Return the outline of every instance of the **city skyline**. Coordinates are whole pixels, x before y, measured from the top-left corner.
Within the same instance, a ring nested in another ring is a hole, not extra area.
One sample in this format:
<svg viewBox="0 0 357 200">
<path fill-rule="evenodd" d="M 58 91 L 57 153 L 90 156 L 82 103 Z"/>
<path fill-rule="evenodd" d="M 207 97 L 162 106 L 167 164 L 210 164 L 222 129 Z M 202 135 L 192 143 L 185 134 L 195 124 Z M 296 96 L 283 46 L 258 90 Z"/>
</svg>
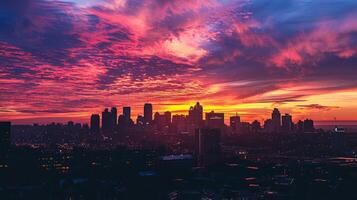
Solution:
<svg viewBox="0 0 357 200">
<path fill-rule="evenodd" d="M 178 1 L 95 0 L 91 1 L 63 0 L 58 1 L 40 0 L 4 0 L 0 5 L 0 120 L 21 124 L 75 121 L 88 123 L 88 117 L 93 113 L 101 113 L 103 108 L 131 106 L 131 116 L 143 115 L 142 106 L 145 102 L 151 102 L 160 113 L 168 110 L 175 114 L 185 114 L 188 107 L 199 101 L 205 108 L 205 112 L 213 111 L 226 113 L 226 120 L 237 113 L 246 121 L 269 119 L 272 108 L 278 107 L 284 113 L 290 113 L 296 119 L 312 118 L 316 121 L 346 121 L 357 124 L 357 83 L 355 78 L 357 61 L 356 36 L 357 31 L 356 14 L 357 2 L 352 0 L 331 0 L 271 2 L 267 0 L 251 1 L 240 0 Z"/>
<path fill-rule="evenodd" d="M 5 121 L 11 121 L 15 125 L 47 124 L 56 123 L 66 124 L 72 122 L 90 125 L 91 123 L 91 118 L 99 116 L 100 118 L 100 125 L 102 128 L 102 117 L 107 114 L 108 116 L 114 115 L 116 119 L 115 122 L 110 122 L 117 126 L 119 121 L 121 117 L 126 120 L 132 120 L 133 123 L 137 124 L 137 120 L 142 118 L 143 122 L 147 121 L 145 118 L 145 105 L 151 105 L 151 119 L 148 121 L 154 120 L 157 113 L 163 116 L 168 112 L 173 116 L 182 116 L 189 117 L 191 109 L 195 107 L 193 106 L 198 103 L 202 108 L 202 120 L 207 121 L 207 115 L 214 114 L 223 114 L 224 120 L 224 124 L 229 127 L 231 123 L 230 120 L 231 117 L 238 117 L 241 122 L 246 122 L 251 123 L 257 121 L 263 123 L 267 120 L 272 119 L 272 113 L 277 110 L 280 112 L 280 119 L 284 119 L 284 116 L 288 116 L 292 117 L 292 122 L 296 123 L 299 121 L 303 121 L 307 119 L 315 119 L 308 116 L 311 115 L 298 116 L 292 116 L 291 113 L 284 112 L 288 110 L 280 110 L 280 108 L 275 107 L 269 110 L 267 114 L 259 116 L 255 118 L 248 117 L 244 114 L 241 114 L 237 112 L 231 113 L 219 112 L 215 110 L 205 108 L 203 105 L 198 102 L 192 105 L 188 105 L 186 110 L 181 110 L 178 112 L 167 110 L 156 110 L 153 104 L 147 103 L 141 106 L 141 111 L 138 111 L 137 114 L 131 114 L 132 107 L 126 104 L 122 107 L 114 106 L 103 107 L 99 112 L 92 113 L 88 113 L 88 116 L 84 117 L 76 118 L 65 117 L 61 118 L 46 119 L 44 120 L 40 118 L 39 119 L 33 118 L 29 121 L 25 119 L 15 120 L 2 120 Z M 337 118 L 333 118 L 332 120 L 317 120 L 315 121 L 317 125 L 357 125 L 357 120 L 337 120 Z M 129 112 L 130 114 L 129 118 L 125 118 L 125 112 Z M 114 108 L 116 114 L 112 113 Z M 275 126 L 283 126 L 281 124 Z"/>
</svg>

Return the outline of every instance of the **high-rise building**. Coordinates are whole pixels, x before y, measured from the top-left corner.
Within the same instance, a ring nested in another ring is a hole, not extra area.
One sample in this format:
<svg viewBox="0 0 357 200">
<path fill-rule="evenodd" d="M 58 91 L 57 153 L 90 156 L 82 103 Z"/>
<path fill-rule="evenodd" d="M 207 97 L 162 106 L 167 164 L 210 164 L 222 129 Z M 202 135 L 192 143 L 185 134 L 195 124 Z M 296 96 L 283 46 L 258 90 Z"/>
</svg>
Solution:
<svg viewBox="0 0 357 200">
<path fill-rule="evenodd" d="M 164 113 L 165 123 L 165 125 L 168 126 L 172 125 L 171 124 L 171 112 L 167 111 Z"/>
<path fill-rule="evenodd" d="M 143 116 L 139 115 L 138 116 L 136 122 L 137 125 L 140 126 L 144 126 L 145 124 L 145 120 Z"/>
<path fill-rule="evenodd" d="M 252 132 L 255 133 L 259 133 L 261 130 L 261 125 L 259 121 L 255 120 L 254 120 L 251 125 Z"/>
<path fill-rule="evenodd" d="M 91 116 L 90 123 L 90 129 L 92 134 L 99 134 L 100 132 L 100 115 L 96 114 L 94 114 Z"/>
<path fill-rule="evenodd" d="M 72 121 L 68 121 L 67 124 L 68 127 L 73 127 L 74 126 L 74 122 Z"/>
<path fill-rule="evenodd" d="M 282 130 L 284 133 L 288 133 L 292 132 L 293 128 L 292 116 L 288 114 L 284 114 L 286 115 L 282 116 Z"/>
<path fill-rule="evenodd" d="M 234 133 L 237 132 L 240 126 L 241 120 L 240 121 L 240 116 L 236 115 L 237 116 L 231 116 L 230 119 L 230 126 L 232 130 Z"/>
<path fill-rule="evenodd" d="M 102 114 L 102 130 L 107 133 L 107 132 L 112 131 L 113 127 L 113 116 L 111 112 L 110 113 L 107 107 Z"/>
<path fill-rule="evenodd" d="M 239 133 L 246 134 L 251 133 L 252 131 L 252 125 L 248 122 L 241 122 L 239 129 Z"/>
<path fill-rule="evenodd" d="M 272 113 L 272 119 L 273 131 L 275 132 L 279 132 L 281 128 L 281 115 L 278 109 L 276 108 L 275 107 Z"/>
<path fill-rule="evenodd" d="M 315 132 L 314 121 L 310 119 L 305 119 L 303 123 L 303 128 L 305 133 L 310 133 Z"/>
<path fill-rule="evenodd" d="M 145 103 L 144 106 L 144 114 L 145 124 L 147 125 L 152 123 L 153 119 L 153 108 L 152 104 L 148 103 Z"/>
<path fill-rule="evenodd" d="M 165 114 L 161 114 L 158 112 L 157 111 L 154 115 L 154 121 L 153 119 L 155 126 L 156 124 L 156 128 L 159 130 L 161 130 L 166 127 L 167 127 L 167 120 Z"/>
<path fill-rule="evenodd" d="M 304 122 L 300 120 L 299 120 L 296 125 L 296 131 L 299 133 L 303 133 L 304 131 Z"/>
<path fill-rule="evenodd" d="M 266 133 L 270 133 L 274 132 L 273 121 L 272 119 L 268 119 L 264 121 L 264 132 Z"/>
<path fill-rule="evenodd" d="M 188 119 L 190 124 L 194 126 L 196 128 L 202 127 L 203 125 L 203 108 L 198 101 L 195 106 L 191 107 L 193 106 L 190 107 L 189 112 Z"/>
<path fill-rule="evenodd" d="M 196 129 L 195 134 L 195 155 L 197 159 L 198 166 L 205 166 L 212 165 L 218 162 L 220 157 L 220 137 L 221 133 L 220 129 L 215 129 L 206 128 L 202 129 Z"/>
<path fill-rule="evenodd" d="M 130 121 L 131 119 L 131 108 L 129 107 L 123 107 L 123 115 L 125 120 Z"/>
<path fill-rule="evenodd" d="M 177 133 L 179 133 L 186 132 L 187 130 L 187 117 L 184 115 L 173 115 L 172 118 L 172 125 L 175 129 Z"/>
<path fill-rule="evenodd" d="M 213 111 L 210 112 L 205 114 L 206 124 L 207 127 L 210 128 L 216 128 L 220 129 L 224 127 L 224 113 L 216 113 Z"/>
<path fill-rule="evenodd" d="M 112 117 L 111 116 L 112 120 L 111 118 L 112 122 L 112 129 L 117 126 L 117 108 L 116 107 L 112 107 L 111 111 Z"/>
<path fill-rule="evenodd" d="M 3 151 L 9 148 L 11 143 L 10 137 L 11 135 L 11 122 L 0 122 L 0 151 Z"/>
</svg>

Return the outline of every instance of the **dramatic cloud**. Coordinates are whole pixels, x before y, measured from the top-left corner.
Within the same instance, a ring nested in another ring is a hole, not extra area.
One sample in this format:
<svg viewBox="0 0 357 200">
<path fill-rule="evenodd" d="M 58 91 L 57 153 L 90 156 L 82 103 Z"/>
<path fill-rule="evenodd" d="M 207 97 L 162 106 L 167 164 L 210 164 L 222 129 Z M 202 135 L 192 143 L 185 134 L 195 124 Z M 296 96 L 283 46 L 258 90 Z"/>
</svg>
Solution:
<svg viewBox="0 0 357 200">
<path fill-rule="evenodd" d="M 67 118 L 86 122 L 90 113 L 100 112 L 106 106 L 116 106 L 131 105 L 135 115 L 141 113 L 143 102 L 152 102 L 158 111 L 171 110 L 180 114 L 196 101 L 201 101 L 206 109 L 225 112 L 229 115 L 238 112 L 249 120 L 255 118 L 262 120 L 268 116 L 272 107 L 277 106 L 299 118 L 307 117 L 307 110 L 324 110 L 324 115 L 314 115 L 318 120 L 336 116 L 348 120 L 355 119 L 350 111 L 357 108 L 352 102 L 357 102 L 357 81 L 355 77 L 357 64 L 357 27 L 356 16 L 357 2 L 353 0 L 278 1 L 262 0 L 208 0 L 91 0 L 6 0 L 0 2 L 0 119 L 20 120 L 24 122 L 32 122 L 42 118 L 53 119 Z M 324 98 L 329 95 L 334 98 Z"/>
</svg>

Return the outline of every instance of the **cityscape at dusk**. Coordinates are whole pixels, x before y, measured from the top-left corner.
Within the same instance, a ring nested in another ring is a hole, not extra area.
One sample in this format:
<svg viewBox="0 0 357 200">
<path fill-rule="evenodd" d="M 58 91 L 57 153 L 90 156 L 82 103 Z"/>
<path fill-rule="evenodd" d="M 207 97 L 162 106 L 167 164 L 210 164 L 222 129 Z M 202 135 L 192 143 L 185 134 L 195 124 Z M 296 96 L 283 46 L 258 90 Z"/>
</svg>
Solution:
<svg viewBox="0 0 357 200">
<path fill-rule="evenodd" d="M 207 0 L 172 1 L 156 0 L 56 0 L 5 0 L 0 2 L 0 93 L 0 120 L 12 120 L 15 124 L 24 124 L 74 121 L 87 122 L 89 113 L 100 113 L 103 107 L 122 106 L 130 105 L 134 116 L 141 114 L 141 106 L 146 102 L 154 103 L 159 112 L 168 110 L 174 113 L 184 113 L 187 107 L 199 101 L 209 110 L 214 110 L 232 116 L 238 113 L 249 121 L 256 119 L 262 122 L 268 118 L 272 108 L 279 107 L 294 115 L 298 119 L 313 118 L 317 121 L 332 121 L 336 118 L 342 121 L 357 121 L 356 66 L 357 62 L 356 41 L 357 22 L 356 13 L 357 2 L 353 0 L 300 0 L 277 1 L 261 0 Z"/>
<path fill-rule="evenodd" d="M 357 0 L 351 0 L 0 0 L 0 200 L 130 200 L 134 199 L 187 200 L 357 200 Z"/>
</svg>

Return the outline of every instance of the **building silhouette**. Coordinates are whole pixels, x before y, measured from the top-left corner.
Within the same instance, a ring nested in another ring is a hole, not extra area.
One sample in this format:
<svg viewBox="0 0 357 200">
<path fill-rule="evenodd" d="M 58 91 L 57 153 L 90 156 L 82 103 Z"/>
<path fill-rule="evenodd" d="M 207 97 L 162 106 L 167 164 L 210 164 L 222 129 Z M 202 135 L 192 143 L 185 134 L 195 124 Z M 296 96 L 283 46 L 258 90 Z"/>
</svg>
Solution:
<svg viewBox="0 0 357 200">
<path fill-rule="evenodd" d="M 231 116 L 230 119 L 230 126 L 232 130 L 233 133 L 236 133 L 239 129 L 241 121 L 240 116 L 236 115 L 237 116 Z"/>
<path fill-rule="evenodd" d="M 116 107 L 112 107 L 111 112 L 112 118 L 111 116 L 112 120 L 111 118 L 112 122 L 112 124 L 111 127 L 112 125 L 111 129 L 115 129 L 113 128 L 117 126 L 117 108 Z"/>
<path fill-rule="evenodd" d="M 2 152 L 6 150 L 10 147 L 11 141 L 11 122 L 0 122 L 0 151 Z"/>
<path fill-rule="evenodd" d="M 276 108 L 275 107 L 272 113 L 272 127 L 274 132 L 280 132 L 281 126 L 281 116 L 280 111 Z"/>
<path fill-rule="evenodd" d="M 188 131 L 187 130 L 187 116 L 185 115 L 179 115 L 177 114 L 172 116 L 172 125 L 176 132 L 176 133 L 180 133 Z"/>
<path fill-rule="evenodd" d="M 156 112 L 154 115 L 154 120 L 153 120 L 155 125 L 158 130 L 162 130 L 164 128 L 168 128 L 171 124 L 171 112 L 166 112 L 163 114 L 158 113 L 160 112 Z"/>
<path fill-rule="evenodd" d="M 165 125 L 168 126 L 170 126 L 171 125 L 172 115 L 170 111 L 166 111 L 164 114 L 165 121 Z"/>
<path fill-rule="evenodd" d="M 107 133 L 113 130 L 113 116 L 111 112 L 110 113 L 107 107 L 102 113 L 102 128 L 103 132 Z"/>
<path fill-rule="evenodd" d="M 305 119 L 303 123 L 303 129 L 305 133 L 310 133 L 315 132 L 314 121 L 310 119 Z"/>
<path fill-rule="evenodd" d="M 274 132 L 273 120 L 272 119 L 268 119 L 264 121 L 264 132 L 266 133 L 270 133 Z"/>
<path fill-rule="evenodd" d="M 142 115 L 138 115 L 136 121 L 136 125 L 140 126 L 144 126 L 145 124 L 145 119 Z"/>
<path fill-rule="evenodd" d="M 206 124 L 207 127 L 210 128 L 215 128 L 220 129 L 224 128 L 224 113 L 216 113 L 213 111 L 210 112 L 205 114 Z"/>
<path fill-rule="evenodd" d="M 305 132 L 304 131 L 304 122 L 300 120 L 299 120 L 296 125 L 296 132 L 301 133 Z"/>
<path fill-rule="evenodd" d="M 100 132 L 100 115 L 96 114 L 92 114 L 91 116 L 90 123 L 90 130 L 92 134 L 99 134 Z"/>
<path fill-rule="evenodd" d="M 221 129 L 201 128 L 200 129 L 196 129 L 195 134 L 195 156 L 197 160 L 197 165 L 201 167 L 213 165 L 217 163 L 219 161 L 221 149 L 220 146 L 220 141 Z"/>
<path fill-rule="evenodd" d="M 251 125 L 252 132 L 255 133 L 259 133 L 261 130 L 261 125 L 259 121 L 255 120 L 254 120 Z"/>
<path fill-rule="evenodd" d="M 131 122 L 131 107 L 123 107 L 123 116 L 125 120 L 129 122 L 130 120 Z"/>
<path fill-rule="evenodd" d="M 284 114 L 286 115 L 282 116 L 282 126 L 281 130 L 285 133 L 289 133 L 292 132 L 293 128 L 292 116 L 288 114 Z"/>
<path fill-rule="evenodd" d="M 153 107 L 151 103 L 145 103 L 144 106 L 144 114 L 145 124 L 147 125 L 152 123 L 153 119 Z"/>
<path fill-rule="evenodd" d="M 191 125 L 193 125 L 194 128 L 199 128 L 203 126 L 203 108 L 198 101 L 195 106 L 191 106 L 189 110 L 188 120 Z"/>
</svg>

